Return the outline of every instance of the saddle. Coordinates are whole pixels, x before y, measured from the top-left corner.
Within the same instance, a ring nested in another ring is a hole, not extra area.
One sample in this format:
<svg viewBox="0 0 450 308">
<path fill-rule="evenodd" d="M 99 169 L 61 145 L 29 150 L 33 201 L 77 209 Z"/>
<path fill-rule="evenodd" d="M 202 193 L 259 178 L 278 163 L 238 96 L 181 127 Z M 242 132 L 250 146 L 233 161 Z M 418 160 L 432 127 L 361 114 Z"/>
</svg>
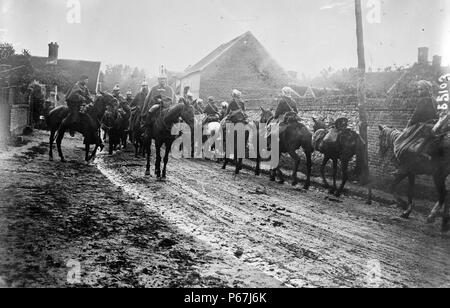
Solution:
<svg viewBox="0 0 450 308">
<path fill-rule="evenodd" d="M 339 144 L 339 141 L 342 136 L 347 133 L 349 133 L 352 131 L 348 127 L 348 118 L 339 118 L 331 125 L 329 129 L 321 129 L 316 132 L 313 137 L 313 146 L 316 150 L 321 151 L 324 145 L 335 145 Z"/>
<path fill-rule="evenodd" d="M 208 117 L 207 115 L 203 121 L 203 126 L 213 122 L 220 122 L 220 118 L 219 115 L 209 115 Z"/>
<path fill-rule="evenodd" d="M 434 153 L 442 147 L 443 137 L 447 135 L 449 131 L 448 128 L 443 130 L 436 130 L 436 124 L 432 123 L 419 123 L 405 129 L 403 133 L 394 141 L 394 151 L 395 157 L 399 160 L 406 158 L 404 157 L 419 158 L 426 158 L 430 160 Z"/>
<path fill-rule="evenodd" d="M 230 122 L 235 124 L 239 123 L 248 124 L 248 118 L 246 114 L 240 109 L 230 112 L 230 114 L 222 120 L 221 125 L 224 126 L 226 122 Z"/>
<path fill-rule="evenodd" d="M 266 138 L 269 138 L 271 134 L 273 126 L 278 125 L 279 127 L 279 133 L 283 132 L 286 128 L 287 124 L 300 121 L 301 120 L 297 114 L 293 110 L 288 112 L 281 115 L 276 119 L 273 117 L 268 120 L 266 130 Z"/>
</svg>

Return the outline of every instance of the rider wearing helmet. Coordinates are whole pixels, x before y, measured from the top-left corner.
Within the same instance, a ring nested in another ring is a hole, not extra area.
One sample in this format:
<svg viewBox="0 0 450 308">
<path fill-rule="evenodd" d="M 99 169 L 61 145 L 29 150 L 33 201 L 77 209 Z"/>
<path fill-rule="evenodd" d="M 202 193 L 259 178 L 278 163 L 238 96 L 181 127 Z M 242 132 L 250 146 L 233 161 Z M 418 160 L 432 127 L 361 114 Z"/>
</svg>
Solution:
<svg viewBox="0 0 450 308">
<path fill-rule="evenodd" d="M 68 106 L 69 112 L 67 116 L 63 121 L 64 126 L 69 128 L 70 135 L 73 137 L 74 135 L 73 125 L 79 122 L 79 116 L 81 105 L 86 104 L 92 102 L 91 96 L 87 86 L 89 78 L 87 75 L 82 75 L 79 80 L 68 92 L 66 96 L 66 101 Z"/>
</svg>

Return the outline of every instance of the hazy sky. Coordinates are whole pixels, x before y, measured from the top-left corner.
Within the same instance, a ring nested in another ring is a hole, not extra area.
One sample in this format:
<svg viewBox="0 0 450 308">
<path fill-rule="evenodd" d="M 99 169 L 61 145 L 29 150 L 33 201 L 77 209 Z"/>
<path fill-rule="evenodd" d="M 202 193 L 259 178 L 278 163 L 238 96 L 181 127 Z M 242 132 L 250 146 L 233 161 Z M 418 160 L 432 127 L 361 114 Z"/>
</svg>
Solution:
<svg viewBox="0 0 450 308">
<path fill-rule="evenodd" d="M 67 16 L 70 9 L 67 5 L 75 0 L 0 0 L 0 40 L 12 42 L 18 49 L 27 48 L 34 55 L 46 56 L 48 52 L 47 44 L 51 41 L 57 41 L 60 46 L 60 58 L 99 60 L 104 64 L 127 64 L 144 68 L 151 74 L 157 74 L 157 67 L 162 63 L 170 70 L 182 71 L 189 65 L 194 63 L 218 46 L 249 30 L 256 36 L 274 58 L 286 69 L 315 76 L 322 68 L 330 66 L 336 68 L 357 66 L 354 7 L 354 0 L 126 0 L 78 0 L 81 5 L 81 22 L 72 24 L 68 22 Z M 367 65 L 376 68 L 396 64 L 401 65 L 415 62 L 417 58 L 417 47 L 429 46 L 431 55 L 441 54 L 446 64 L 450 64 L 450 0 L 363 0 L 365 37 Z M 373 3 L 381 3 L 380 23 L 369 23 L 366 16 L 371 10 L 366 6 Z"/>
</svg>

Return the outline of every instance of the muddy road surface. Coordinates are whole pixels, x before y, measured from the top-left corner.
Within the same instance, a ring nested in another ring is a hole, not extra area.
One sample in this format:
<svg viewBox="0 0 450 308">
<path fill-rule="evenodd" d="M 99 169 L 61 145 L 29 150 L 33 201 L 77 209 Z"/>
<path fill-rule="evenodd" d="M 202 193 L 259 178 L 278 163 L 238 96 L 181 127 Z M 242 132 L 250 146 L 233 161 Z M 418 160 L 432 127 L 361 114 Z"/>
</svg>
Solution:
<svg viewBox="0 0 450 308">
<path fill-rule="evenodd" d="M 153 207 L 139 201 L 112 183 L 93 165 L 86 165 L 83 161 L 82 143 L 79 138 L 65 138 L 63 150 L 68 158 L 68 163 L 48 162 L 48 134 L 36 133 L 26 146 L 0 151 L 0 287 L 247 287 L 282 286 L 279 281 L 237 258 L 211 246 L 189 234 L 183 232 L 152 209 Z"/>
<path fill-rule="evenodd" d="M 96 162 L 98 168 L 115 184 L 186 233 L 206 243 L 214 249 L 223 252 L 276 279 L 285 286 L 300 287 L 437 287 L 450 286 L 450 234 L 440 234 L 440 224 L 426 225 L 424 214 L 416 212 L 409 220 L 398 219 L 400 210 L 392 205 L 378 203 L 368 206 L 362 198 L 345 196 L 339 199 L 330 198 L 325 190 L 316 188 L 306 191 L 288 184 L 282 185 L 270 182 L 266 176 L 256 177 L 248 170 L 235 177 L 231 165 L 227 171 L 221 170 L 221 165 L 210 161 L 170 158 L 167 182 L 157 182 L 155 177 L 144 176 L 145 160 L 135 158 L 129 152 L 120 152 L 112 156 L 100 156 Z"/>
</svg>

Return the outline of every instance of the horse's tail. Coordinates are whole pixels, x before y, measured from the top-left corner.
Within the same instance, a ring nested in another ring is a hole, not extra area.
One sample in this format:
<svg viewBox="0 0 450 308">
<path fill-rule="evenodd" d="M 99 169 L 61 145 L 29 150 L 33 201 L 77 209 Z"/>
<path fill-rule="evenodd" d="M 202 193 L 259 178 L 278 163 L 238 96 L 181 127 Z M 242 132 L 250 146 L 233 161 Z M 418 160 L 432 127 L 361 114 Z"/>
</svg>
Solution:
<svg viewBox="0 0 450 308">
<path fill-rule="evenodd" d="M 356 154 L 356 166 L 355 173 L 359 180 L 360 184 L 364 185 L 368 184 L 369 180 L 369 175 L 368 158 L 366 148 L 366 144 L 365 142 L 360 135 L 357 135 Z"/>
</svg>

